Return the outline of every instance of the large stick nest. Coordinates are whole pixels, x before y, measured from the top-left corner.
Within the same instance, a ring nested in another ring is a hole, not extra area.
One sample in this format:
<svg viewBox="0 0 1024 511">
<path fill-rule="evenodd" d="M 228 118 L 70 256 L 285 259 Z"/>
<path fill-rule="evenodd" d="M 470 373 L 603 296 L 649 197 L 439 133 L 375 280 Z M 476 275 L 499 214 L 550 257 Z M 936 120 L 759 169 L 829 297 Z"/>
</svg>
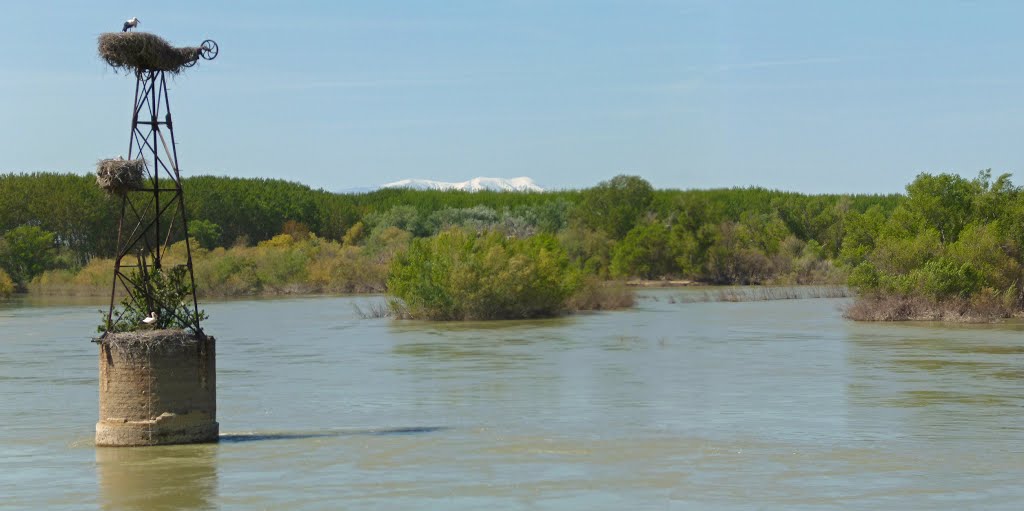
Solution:
<svg viewBox="0 0 1024 511">
<path fill-rule="evenodd" d="M 108 333 L 96 340 L 123 358 L 130 360 L 138 360 L 173 353 L 179 353 L 192 348 L 201 341 L 214 341 L 213 337 L 208 336 L 203 338 L 181 329 L 164 329 L 162 330 L 150 330 L 114 333 Z"/>
<path fill-rule="evenodd" d="M 96 177 L 97 183 L 101 188 L 109 193 L 123 195 L 129 191 L 142 189 L 145 170 L 145 160 L 141 159 L 126 160 L 122 158 L 100 160 L 97 164 Z"/>
<path fill-rule="evenodd" d="M 146 32 L 114 32 L 101 34 L 98 39 L 98 52 L 106 63 L 116 70 L 130 71 L 137 74 L 146 71 L 165 71 L 176 74 L 193 65 L 200 57 L 200 47 L 174 47 L 160 37 Z"/>
</svg>

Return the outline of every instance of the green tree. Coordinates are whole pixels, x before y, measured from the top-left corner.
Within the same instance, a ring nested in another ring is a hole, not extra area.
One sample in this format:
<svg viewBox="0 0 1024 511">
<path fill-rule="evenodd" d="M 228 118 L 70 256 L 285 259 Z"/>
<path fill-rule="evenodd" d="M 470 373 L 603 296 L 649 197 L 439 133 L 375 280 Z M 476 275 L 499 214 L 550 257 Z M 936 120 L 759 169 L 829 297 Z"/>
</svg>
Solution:
<svg viewBox="0 0 1024 511">
<path fill-rule="evenodd" d="M 645 224 L 637 225 L 615 247 L 611 268 L 613 276 L 622 277 L 640 277 L 646 279 L 654 279 L 676 273 L 676 256 L 670 238 L 670 229 L 658 221 Z"/>
<path fill-rule="evenodd" d="M 853 268 L 864 261 L 866 257 L 875 247 L 886 220 L 885 214 L 880 206 L 874 205 L 863 213 L 853 212 L 847 218 L 845 224 L 845 231 L 839 255 L 840 261 Z"/>
<path fill-rule="evenodd" d="M 648 212 L 654 198 L 654 192 L 650 183 L 638 176 L 619 175 L 592 188 L 584 191 L 575 209 L 575 216 L 586 226 L 592 229 L 603 231 L 616 240 L 622 239 L 634 226 L 641 217 Z"/>
<path fill-rule="evenodd" d="M 907 206 L 908 211 L 920 217 L 926 226 L 936 229 L 939 234 L 942 244 L 954 242 L 962 229 L 966 226 L 972 216 L 975 198 L 982 192 L 980 180 L 971 181 L 952 174 L 932 175 L 921 173 L 906 188 L 908 197 Z"/>
<path fill-rule="evenodd" d="M 430 234 L 430 230 L 425 224 L 422 217 L 416 207 L 411 205 L 397 205 L 385 211 L 367 215 L 364 221 L 372 232 L 378 230 L 382 230 L 393 227 L 409 232 L 418 237 L 426 236 Z"/>
<path fill-rule="evenodd" d="M 433 234 L 454 227 L 458 227 L 479 232 L 491 229 L 499 222 L 499 214 L 492 208 L 481 205 L 470 208 L 445 208 L 434 212 L 426 220 L 426 229 Z"/>
<path fill-rule="evenodd" d="M 707 249 L 704 277 L 715 284 L 760 284 L 770 277 L 772 273 L 772 262 L 761 248 L 754 244 L 752 234 L 747 226 L 736 222 L 723 222 L 714 229 L 713 244 Z"/>
<path fill-rule="evenodd" d="M 189 235 L 196 240 L 202 248 L 211 249 L 219 246 L 222 234 L 222 230 L 220 226 L 210 221 L 201 219 L 189 222 Z"/>
<path fill-rule="evenodd" d="M 35 276 L 52 267 L 56 256 L 55 243 L 55 234 L 33 225 L 23 225 L 6 232 L 0 240 L 0 264 L 22 290 Z"/>
<path fill-rule="evenodd" d="M 580 226 L 571 226 L 558 233 L 557 237 L 560 243 L 565 249 L 574 266 L 588 274 L 595 275 L 603 278 L 608 276 L 610 269 L 613 248 L 615 243 L 602 231 L 596 231 Z"/>
</svg>

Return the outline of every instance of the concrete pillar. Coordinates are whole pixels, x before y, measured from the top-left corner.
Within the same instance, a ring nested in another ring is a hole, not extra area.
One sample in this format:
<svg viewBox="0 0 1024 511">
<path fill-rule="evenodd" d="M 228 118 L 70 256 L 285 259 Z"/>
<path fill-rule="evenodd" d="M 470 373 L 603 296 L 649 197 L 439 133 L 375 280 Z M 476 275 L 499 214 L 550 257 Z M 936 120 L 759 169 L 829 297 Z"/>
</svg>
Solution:
<svg viewBox="0 0 1024 511">
<path fill-rule="evenodd" d="M 137 446 L 213 442 L 218 440 L 219 426 L 216 420 L 216 387 L 215 342 L 214 337 L 201 338 L 181 330 L 151 330 L 147 331 L 108 334 L 100 340 L 99 366 L 100 374 L 99 405 L 99 420 L 96 426 L 96 446 Z"/>
</svg>

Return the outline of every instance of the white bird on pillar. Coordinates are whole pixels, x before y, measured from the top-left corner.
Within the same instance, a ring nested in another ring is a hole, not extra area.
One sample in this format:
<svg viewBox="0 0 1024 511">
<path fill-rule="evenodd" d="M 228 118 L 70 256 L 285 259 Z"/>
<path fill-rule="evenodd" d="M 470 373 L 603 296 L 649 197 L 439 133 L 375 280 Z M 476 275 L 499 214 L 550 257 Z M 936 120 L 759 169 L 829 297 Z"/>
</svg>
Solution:
<svg viewBox="0 0 1024 511">
<path fill-rule="evenodd" d="M 139 23 L 138 17 L 133 17 L 130 19 L 125 21 L 123 27 L 123 32 L 126 32 L 137 27 Z"/>
</svg>

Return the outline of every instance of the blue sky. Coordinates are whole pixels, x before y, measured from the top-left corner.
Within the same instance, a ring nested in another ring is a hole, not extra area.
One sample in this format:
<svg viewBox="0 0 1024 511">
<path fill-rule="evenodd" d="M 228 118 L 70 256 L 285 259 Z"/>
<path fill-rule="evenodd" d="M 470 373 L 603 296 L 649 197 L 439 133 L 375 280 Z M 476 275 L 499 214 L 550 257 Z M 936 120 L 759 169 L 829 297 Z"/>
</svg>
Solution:
<svg viewBox="0 0 1024 511">
<path fill-rule="evenodd" d="M 521 0 L 466 1 L 94 2 L 5 2 L 0 9 L 0 107 L 0 172 L 58 171 L 89 172 L 98 158 L 126 153 L 134 79 L 108 70 L 96 55 L 96 37 L 136 15 L 145 29 L 183 46 L 215 38 L 222 54 L 173 80 L 171 96 L 182 173 L 281 178 L 335 191 L 409 178 L 461 181 L 477 176 L 529 176 L 546 188 L 586 188 L 620 173 L 639 174 L 661 189 L 757 186 L 804 192 L 899 192 L 919 172 L 954 172 L 971 177 L 986 167 L 998 174 L 1024 168 L 1024 65 L 1024 3 L 976 0 L 885 1 Z"/>
</svg>

